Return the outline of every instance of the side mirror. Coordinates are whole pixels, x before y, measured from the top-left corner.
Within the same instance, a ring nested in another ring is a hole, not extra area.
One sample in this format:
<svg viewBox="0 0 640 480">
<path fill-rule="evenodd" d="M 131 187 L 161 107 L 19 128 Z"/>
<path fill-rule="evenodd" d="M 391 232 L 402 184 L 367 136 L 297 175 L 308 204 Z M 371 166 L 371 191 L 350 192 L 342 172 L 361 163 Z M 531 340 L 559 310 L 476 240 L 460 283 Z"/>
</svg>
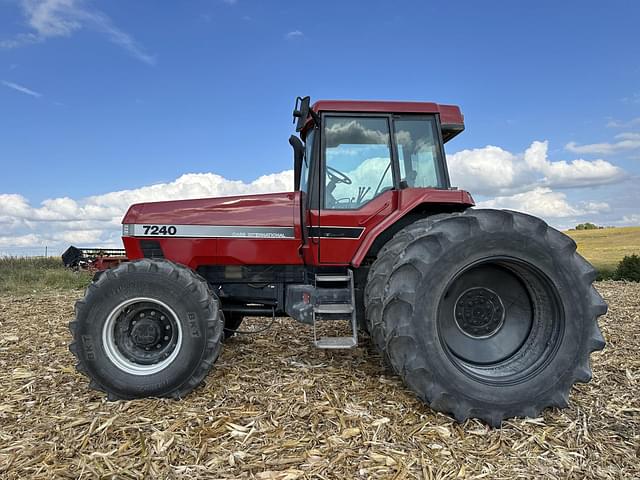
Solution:
<svg viewBox="0 0 640 480">
<path fill-rule="evenodd" d="M 294 153 L 294 190 L 298 191 L 300 187 L 300 177 L 302 168 L 302 164 L 304 155 L 304 147 L 303 143 L 300 138 L 294 135 L 290 135 L 289 142 L 293 149 Z"/>
<path fill-rule="evenodd" d="M 295 119 L 297 118 L 296 132 L 299 132 L 303 129 L 310 112 L 310 99 L 309 95 L 304 97 L 297 97 L 293 112 L 294 122 L 296 121 Z"/>
</svg>

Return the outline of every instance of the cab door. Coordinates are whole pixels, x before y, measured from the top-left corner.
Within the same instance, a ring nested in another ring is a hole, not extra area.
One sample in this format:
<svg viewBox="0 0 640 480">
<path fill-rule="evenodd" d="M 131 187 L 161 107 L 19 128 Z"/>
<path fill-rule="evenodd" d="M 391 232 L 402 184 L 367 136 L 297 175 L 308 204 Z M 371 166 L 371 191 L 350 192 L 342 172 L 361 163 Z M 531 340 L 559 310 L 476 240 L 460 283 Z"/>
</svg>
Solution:
<svg viewBox="0 0 640 480">
<path fill-rule="evenodd" d="M 389 115 L 353 115 L 323 114 L 323 128 L 320 145 L 319 198 L 318 208 L 309 211 L 309 238 L 318 245 L 318 256 L 320 264 L 349 264 L 364 235 L 397 208 L 396 172 L 391 134 L 391 119 Z"/>
</svg>

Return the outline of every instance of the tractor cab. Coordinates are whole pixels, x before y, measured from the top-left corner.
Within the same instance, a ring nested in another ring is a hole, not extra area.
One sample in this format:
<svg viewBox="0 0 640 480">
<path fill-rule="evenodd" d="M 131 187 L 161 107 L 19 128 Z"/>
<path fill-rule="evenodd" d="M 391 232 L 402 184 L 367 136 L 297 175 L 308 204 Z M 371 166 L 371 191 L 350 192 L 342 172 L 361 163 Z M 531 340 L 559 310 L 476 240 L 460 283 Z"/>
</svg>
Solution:
<svg viewBox="0 0 640 480">
<path fill-rule="evenodd" d="M 311 238 L 318 238 L 317 244 L 305 245 L 307 263 L 342 263 L 356 253 L 363 231 L 369 231 L 398 209 L 401 204 L 432 191 L 431 195 L 450 190 L 450 185 L 443 144 L 464 130 L 463 117 L 458 107 L 425 102 L 343 101 L 319 101 L 311 106 L 309 97 L 297 97 L 293 115 L 299 137 L 292 135 L 289 141 L 294 151 L 294 168 L 295 190 L 300 192 L 303 209 L 303 220 Z"/>
<path fill-rule="evenodd" d="M 464 130 L 463 118 L 458 107 L 416 102 L 382 102 L 322 101 L 310 106 L 310 97 L 298 97 L 293 113 L 302 141 L 293 136 L 289 139 L 294 149 L 295 189 L 305 192 L 313 201 L 313 205 L 331 209 L 358 209 L 388 190 L 412 188 L 450 188 L 443 144 Z"/>
</svg>

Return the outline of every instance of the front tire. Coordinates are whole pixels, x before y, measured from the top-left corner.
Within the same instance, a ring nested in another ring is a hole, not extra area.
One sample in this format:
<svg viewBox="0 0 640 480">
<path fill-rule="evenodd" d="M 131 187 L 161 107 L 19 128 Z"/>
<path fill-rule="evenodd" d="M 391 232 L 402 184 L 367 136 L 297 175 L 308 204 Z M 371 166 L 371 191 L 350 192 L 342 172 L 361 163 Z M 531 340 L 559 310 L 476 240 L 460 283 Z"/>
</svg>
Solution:
<svg viewBox="0 0 640 480">
<path fill-rule="evenodd" d="M 89 287 L 84 298 L 76 303 L 76 319 L 69 324 L 73 339 L 70 349 L 77 359 L 77 369 L 91 378 L 90 387 L 107 393 L 109 400 L 128 399 L 144 397 L 163 397 L 182 398 L 201 382 L 220 353 L 223 327 L 218 300 L 213 296 L 204 280 L 188 268 L 167 261 L 145 259 L 125 263 L 100 275 Z"/>
<path fill-rule="evenodd" d="M 442 218 L 426 226 L 422 233 L 407 235 L 384 286 L 381 308 L 372 310 L 374 320 L 380 318 L 378 329 L 383 338 L 376 342 L 394 369 L 417 395 L 434 409 L 451 413 L 460 422 L 472 417 L 480 418 L 493 426 L 499 426 L 503 419 L 516 416 L 537 416 L 546 406 L 567 407 L 569 390 L 575 382 L 588 382 L 591 378 L 589 354 L 605 346 L 596 318 L 606 312 L 606 305 L 592 286 L 596 271 L 576 252 L 575 242 L 539 219 L 515 212 L 491 210 L 468 210 L 463 213 Z"/>
</svg>

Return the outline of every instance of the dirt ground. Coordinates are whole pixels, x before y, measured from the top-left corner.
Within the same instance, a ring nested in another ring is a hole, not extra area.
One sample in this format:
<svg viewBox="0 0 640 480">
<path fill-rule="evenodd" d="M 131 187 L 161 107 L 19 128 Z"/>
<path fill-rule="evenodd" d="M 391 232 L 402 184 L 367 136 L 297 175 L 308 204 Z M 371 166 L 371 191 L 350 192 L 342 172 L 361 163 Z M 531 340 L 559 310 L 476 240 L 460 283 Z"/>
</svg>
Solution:
<svg viewBox="0 0 640 480">
<path fill-rule="evenodd" d="M 450 478 L 512 479 L 517 478 L 640 478 L 640 284 L 603 282 L 596 285 L 611 307 L 601 323 L 608 348 L 593 355 L 594 381 L 574 387 L 568 410 L 546 410 L 542 418 L 510 421 L 494 431 L 475 419 L 461 425 L 419 403 L 398 379 L 380 366 L 379 357 L 366 345 L 349 352 L 322 352 L 311 347 L 309 330 L 289 320 L 278 320 L 272 329 L 259 335 L 232 338 L 204 384 L 183 401 L 147 400 L 108 403 L 102 395 L 89 389 L 87 379 L 74 371 L 72 355 L 66 350 L 69 339 L 67 324 L 73 314 L 73 302 L 82 292 L 37 294 L 0 298 L 0 478 L 255 478 L 259 479 Z"/>
</svg>

